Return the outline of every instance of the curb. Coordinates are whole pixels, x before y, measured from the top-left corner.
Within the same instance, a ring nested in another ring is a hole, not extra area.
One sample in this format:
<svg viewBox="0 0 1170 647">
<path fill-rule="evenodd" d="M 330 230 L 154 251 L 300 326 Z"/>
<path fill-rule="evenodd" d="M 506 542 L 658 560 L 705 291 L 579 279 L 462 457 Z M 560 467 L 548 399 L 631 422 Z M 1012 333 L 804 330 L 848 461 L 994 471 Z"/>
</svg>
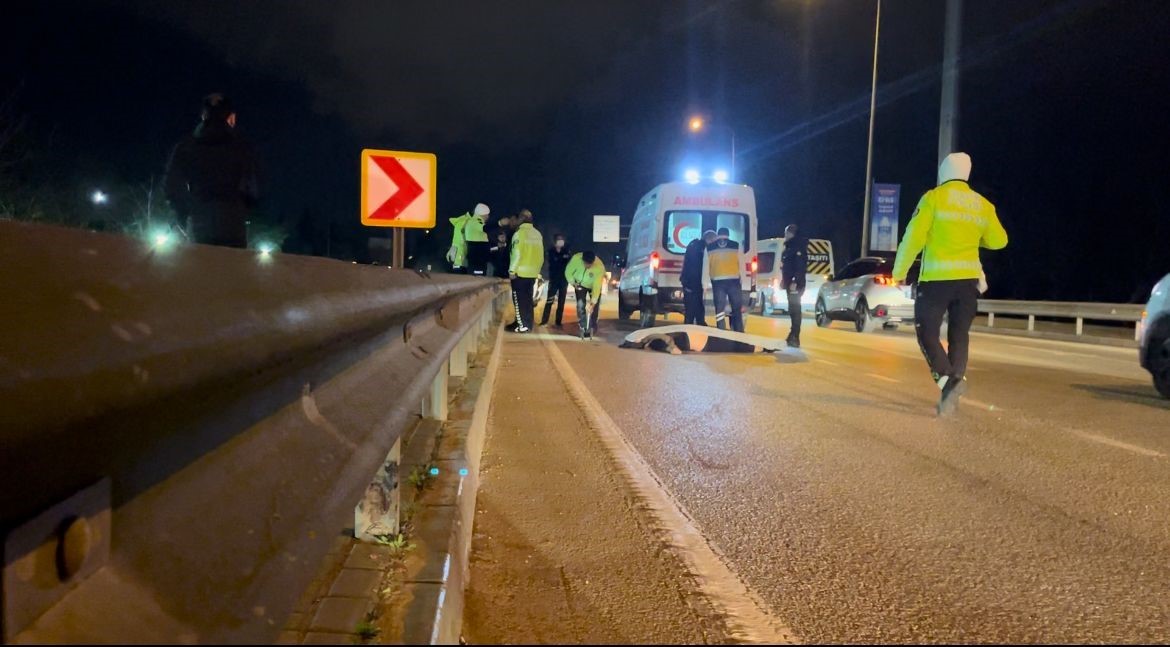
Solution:
<svg viewBox="0 0 1170 647">
<path fill-rule="evenodd" d="M 488 416 L 499 366 L 505 332 L 502 322 L 498 327 L 487 368 L 476 398 L 465 441 L 454 457 L 454 463 L 463 467 L 454 496 L 453 509 L 439 513 L 454 516 L 445 548 L 437 546 L 424 557 L 428 563 L 434 561 L 442 563 L 441 577 L 437 581 L 433 616 L 429 619 L 415 618 L 416 624 L 407 619 L 407 624 L 421 628 L 430 625 L 428 644 L 460 644 L 466 588 L 470 575 L 470 554 L 482 451 L 485 444 Z M 411 605 L 420 611 L 431 605 L 425 604 Z"/>
</svg>

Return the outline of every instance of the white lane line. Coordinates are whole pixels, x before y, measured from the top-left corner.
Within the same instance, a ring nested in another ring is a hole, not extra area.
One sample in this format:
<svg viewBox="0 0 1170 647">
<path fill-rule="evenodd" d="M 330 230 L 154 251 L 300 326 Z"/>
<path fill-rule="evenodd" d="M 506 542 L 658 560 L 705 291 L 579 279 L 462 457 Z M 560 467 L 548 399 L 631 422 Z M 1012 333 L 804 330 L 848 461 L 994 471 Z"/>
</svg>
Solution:
<svg viewBox="0 0 1170 647">
<path fill-rule="evenodd" d="M 885 381 L 892 383 L 900 383 L 899 380 L 876 374 L 872 373 L 867 373 L 866 376 Z"/>
<path fill-rule="evenodd" d="M 817 359 L 812 360 L 817 363 L 822 363 L 830 366 L 839 367 L 840 364 L 826 360 L 817 358 Z"/>
<path fill-rule="evenodd" d="M 1076 430 L 1073 430 L 1073 433 L 1087 440 L 1137 453 L 1143 455 L 1154 457 L 1166 457 L 1164 453 L 1116 440 L 1107 437 Z"/>
<path fill-rule="evenodd" d="M 960 401 L 961 404 L 969 404 L 990 411 L 1003 411 L 1003 408 L 974 399 L 964 397 Z"/>
<path fill-rule="evenodd" d="M 706 540 L 691 518 L 674 498 L 589 390 L 557 346 L 549 340 L 544 345 L 553 363 L 577 404 L 625 477 L 630 487 L 662 529 L 663 539 L 684 561 L 703 593 L 717 609 L 723 613 L 732 638 L 742 642 L 764 644 L 800 644 L 796 635 L 769 610 L 765 602 L 749 589 L 729 567 L 721 553 Z"/>
</svg>

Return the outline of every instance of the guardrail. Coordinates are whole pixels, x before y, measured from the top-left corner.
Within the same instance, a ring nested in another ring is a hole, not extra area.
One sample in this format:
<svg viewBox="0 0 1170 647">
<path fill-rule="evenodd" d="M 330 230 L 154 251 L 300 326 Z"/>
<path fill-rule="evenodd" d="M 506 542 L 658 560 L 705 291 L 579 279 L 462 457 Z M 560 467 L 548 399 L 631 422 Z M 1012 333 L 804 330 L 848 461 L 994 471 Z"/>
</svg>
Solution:
<svg viewBox="0 0 1170 647">
<path fill-rule="evenodd" d="M 987 328 L 994 328 L 996 314 L 1019 316 L 1027 316 L 1027 332 L 1035 333 L 1036 317 L 1075 320 L 1075 337 L 1084 337 L 1084 321 L 1112 321 L 1131 322 L 1135 324 L 1134 341 L 1140 338 L 1140 322 L 1143 310 L 1143 305 L 1076 302 L 1052 302 L 997 300 L 980 300 L 978 312 L 987 315 Z"/>
<path fill-rule="evenodd" d="M 355 507 L 374 484 L 396 485 L 395 451 L 400 432 L 421 413 L 438 419 L 446 415 L 447 375 L 466 371 L 467 357 L 507 301 L 500 282 L 470 277 L 426 274 L 319 259 L 198 246 L 157 249 L 125 237 L 0 221 L 0 289 L 6 303 L 0 346 L 0 528 L 3 532 L 2 642 L 272 643 L 341 529 L 355 526 Z"/>
</svg>

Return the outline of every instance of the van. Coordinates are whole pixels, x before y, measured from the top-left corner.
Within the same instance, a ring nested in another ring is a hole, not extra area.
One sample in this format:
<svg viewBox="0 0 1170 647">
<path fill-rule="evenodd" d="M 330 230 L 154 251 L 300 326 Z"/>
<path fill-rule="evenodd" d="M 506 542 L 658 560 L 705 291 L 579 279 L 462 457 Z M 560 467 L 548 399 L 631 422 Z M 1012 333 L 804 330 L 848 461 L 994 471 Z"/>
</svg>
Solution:
<svg viewBox="0 0 1170 647">
<path fill-rule="evenodd" d="M 662 184 L 649 191 L 638 203 L 629 234 L 627 264 L 618 285 L 618 310 L 620 319 L 629 319 L 635 311 L 640 313 L 642 327 L 652 326 L 657 315 L 671 312 L 684 313 L 684 295 L 680 281 L 683 261 L 687 245 L 707 230 L 729 229 L 729 239 L 739 242 L 743 269 L 741 280 L 745 304 L 750 304 L 755 292 L 755 280 L 757 220 L 754 192 L 750 186 L 712 182 L 677 182 Z M 705 301 L 710 301 L 708 274 L 704 257 Z"/>
<path fill-rule="evenodd" d="M 785 244 L 784 238 L 769 238 L 758 240 L 758 269 L 757 283 L 759 287 L 759 297 L 758 312 L 762 315 L 770 315 L 774 312 L 787 312 L 787 297 L 780 284 L 782 277 L 782 265 L 781 260 Z M 813 312 L 818 292 L 825 281 L 833 274 L 834 266 L 832 243 L 826 239 L 808 239 L 806 288 L 802 296 L 801 307 L 802 311 Z"/>
</svg>

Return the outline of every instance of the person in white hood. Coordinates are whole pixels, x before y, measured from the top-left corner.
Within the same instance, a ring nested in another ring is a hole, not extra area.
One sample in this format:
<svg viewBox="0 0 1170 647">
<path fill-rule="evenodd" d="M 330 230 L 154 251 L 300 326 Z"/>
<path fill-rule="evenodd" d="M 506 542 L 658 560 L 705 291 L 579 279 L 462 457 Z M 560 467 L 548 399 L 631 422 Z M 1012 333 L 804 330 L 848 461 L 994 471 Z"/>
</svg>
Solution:
<svg viewBox="0 0 1170 647">
<path fill-rule="evenodd" d="M 1001 249 L 1008 244 L 1007 234 L 999 220 L 994 206 L 967 184 L 972 168 L 971 158 L 966 153 L 952 153 L 943 160 L 938 170 L 938 185 L 921 198 L 897 251 L 892 279 L 903 283 L 914 260 L 921 254 L 921 269 L 915 303 L 915 324 L 918 340 L 941 394 L 937 410 L 940 416 L 953 413 L 967 387 L 965 375 L 969 352 L 969 330 L 977 313 L 979 295 L 987 286 L 980 259 L 980 248 Z M 948 345 L 944 350 L 940 338 L 944 315 L 948 318 Z"/>
</svg>

